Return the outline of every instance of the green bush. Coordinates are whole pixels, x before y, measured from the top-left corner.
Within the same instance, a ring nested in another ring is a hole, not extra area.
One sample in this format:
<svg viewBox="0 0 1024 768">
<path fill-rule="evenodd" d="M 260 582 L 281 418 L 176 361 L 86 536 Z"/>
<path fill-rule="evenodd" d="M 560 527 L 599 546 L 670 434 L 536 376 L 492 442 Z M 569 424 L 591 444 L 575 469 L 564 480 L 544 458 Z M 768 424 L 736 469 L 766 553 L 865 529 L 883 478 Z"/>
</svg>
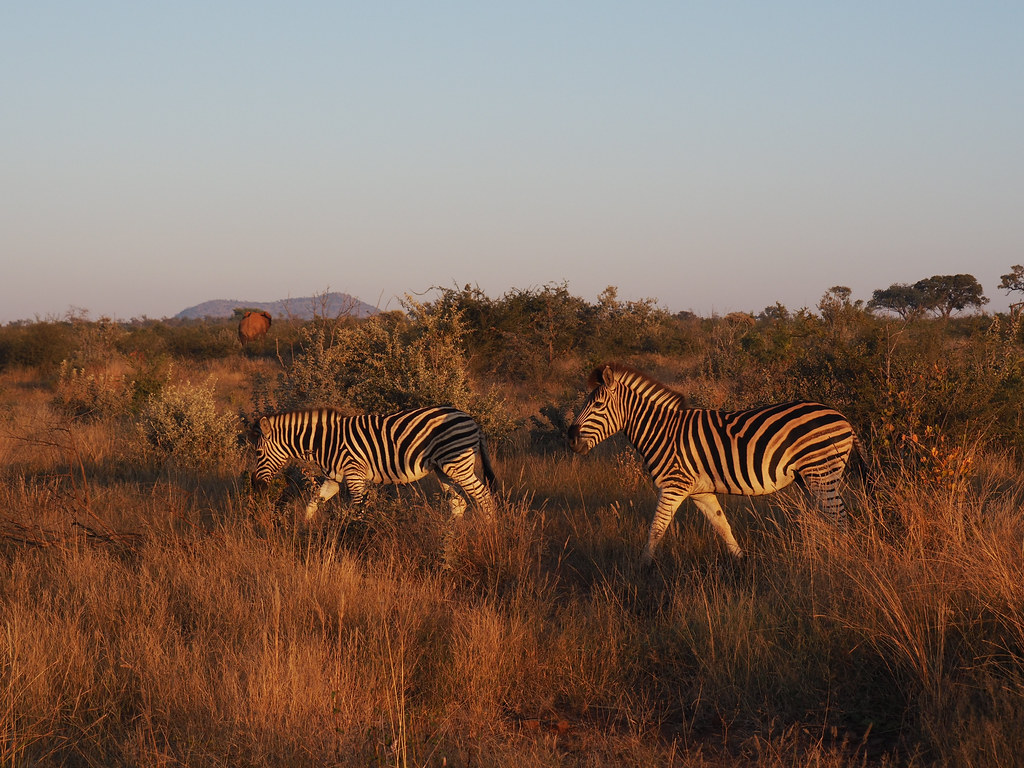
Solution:
<svg viewBox="0 0 1024 768">
<path fill-rule="evenodd" d="M 162 456 L 177 466 L 196 469 L 227 465 L 236 462 L 238 458 L 236 419 L 232 415 L 219 413 L 214 400 L 214 384 L 212 380 L 198 387 L 189 383 L 165 386 L 156 394 L 149 397 L 140 413 L 140 424 L 147 443 Z"/>
<path fill-rule="evenodd" d="M 18 367 L 31 367 L 40 369 L 46 376 L 54 373 L 62 361 L 71 357 L 76 347 L 76 342 L 74 330 L 70 323 L 45 321 L 32 323 L 19 322 L 10 324 L 0 329 L 0 370 Z"/>
<path fill-rule="evenodd" d="M 256 413 L 266 413 L 310 407 L 329 406 L 345 409 L 352 407 L 348 392 L 353 380 L 353 355 L 354 333 L 347 323 L 318 319 L 299 330 L 296 347 L 287 366 L 278 375 L 274 384 L 258 376 L 254 379 L 253 400 Z"/>
<path fill-rule="evenodd" d="M 239 353 L 240 347 L 236 329 L 223 322 L 205 323 L 196 322 L 174 328 L 166 340 L 168 351 L 175 356 L 196 360 L 204 360 L 225 358 Z"/>
<path fill-rule="evenodd" d="M 316 320 L 300 332 L 300 341 L 289 365 L 279 374 L 275 385 L 259 380 L 254 383 L 254 404 L 257 414 L 306 407 L 331 406 L 352 412 L 387 412 L 424 406 L 449 405 L 473 414 L 492 441 L 507 438 L 517 425 L 495 390 L 477 391 L 471 381 L 464 345 L 465 327 L 461 313 L 456 307 L 423 305 L 409 299 L 403 302 L 406 312 L 381 313 L 355 325 L 346 321 Z"/>
</svg>

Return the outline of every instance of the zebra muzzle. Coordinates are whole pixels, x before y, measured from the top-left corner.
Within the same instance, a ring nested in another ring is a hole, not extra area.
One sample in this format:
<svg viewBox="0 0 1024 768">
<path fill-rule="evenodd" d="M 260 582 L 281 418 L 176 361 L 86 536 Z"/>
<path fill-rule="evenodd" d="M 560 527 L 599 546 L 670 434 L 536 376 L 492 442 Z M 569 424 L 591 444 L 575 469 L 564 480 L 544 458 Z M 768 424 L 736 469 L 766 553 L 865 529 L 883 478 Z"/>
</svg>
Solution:
<svg viewBox="0 0 1024 768">
<path fill-rule="evenodd" d="M 569 447 L 575 452 L 579 454 L 584 455 L 589 452 L 590 447 L 587 441 L 583 439 L 579 425 L 572 425 L 568 432 L 568 439 Z"/>
</svg>

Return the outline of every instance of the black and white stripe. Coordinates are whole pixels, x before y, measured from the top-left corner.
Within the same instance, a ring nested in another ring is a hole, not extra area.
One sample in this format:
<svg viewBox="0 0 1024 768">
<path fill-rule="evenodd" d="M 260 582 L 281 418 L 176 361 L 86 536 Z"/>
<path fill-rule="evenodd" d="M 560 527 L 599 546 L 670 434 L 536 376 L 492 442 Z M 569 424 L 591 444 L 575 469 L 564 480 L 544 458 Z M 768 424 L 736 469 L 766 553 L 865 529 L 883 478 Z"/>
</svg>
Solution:
<svg viewBox="0 0 1024 768">
<path fill-rule="evenodd" d="M 306 521 L 313 519 L 320 502 L 334 497 L 343 481 L 357 504 L 363 501 L 368 483 L 403 484 L 419 480 L 434 470 L 442 483 L 455 491 L 450 496 L 453 516 L 461 516 L 469 499 L 475 500 L 489 517 L 494 514 L 495 504 L 488 487 L 494 484 L 494 475 L 480 427 L 468 414 L 450 407 L 429 407 L 382 415 L 372 414 L 348 417 L 331 408 L 307 409 L 260 418 L 254 481 L 265 484 L 291 458 L 307 459 L 318 465 L 326 478 L 317 495 L 306 506 Z M 477 454 L 481 458 L 486 484 L 477 477 L 475 467 Z"/>
<path fill-rule="evenodd" d="M 660 494 L 642 559 L 648 563 L 680 504 L 690 496 L 737 558 L 743 556 L 715 494 L 765 495 L 790 485 L 798 477 L 824 508 L 840 522 L 845 522 L 845 509 L 839 492 L 841 479 L 856 440 L 850 423 L 834 409 L 814 402 L 792 402 L 739 411 L 723 411 L 689 408 L 683 396 L 651 378 L 626 366 L 607 364 L 596 369 L 588 381 L 593 390 L 569 430 L 570 447 L 582 455 L 620 429 L 642 456 Z"/>
</svg>

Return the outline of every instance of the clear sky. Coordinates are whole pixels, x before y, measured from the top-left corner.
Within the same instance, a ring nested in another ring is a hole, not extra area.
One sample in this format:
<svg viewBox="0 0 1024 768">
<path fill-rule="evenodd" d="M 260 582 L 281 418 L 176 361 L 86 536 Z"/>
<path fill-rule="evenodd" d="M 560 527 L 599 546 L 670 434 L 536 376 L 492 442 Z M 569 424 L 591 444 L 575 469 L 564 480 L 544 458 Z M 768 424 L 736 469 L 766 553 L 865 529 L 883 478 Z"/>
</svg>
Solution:
<svg viewBox="0 0 1024 768">
<path fill-rule="evenodd" d="M 160 318 L 209 299 L 271 300 L 336 290 L 394 309 L 394 297 L 436 286 L 478 285 L 490 296 L 567 280 L 570 292 L 592 301 L 609 284 L 625 299 L 654 298 L 671 311 L 758 311 L 774 303 L 812 307 L 833 284 L 849 285 L 855 298 L 868 299 L 873 289 L 937 274 L 972 273 L 998 310 L 1009 304 L 998 277 L 1024 259 L 1024 2 L 865 1 L 851 2 L 365 2 L 32 2 L 4 3 L 0 21 L 0 321 L 61 315 L 74 306 L 97 316 Z"/>
</svg>

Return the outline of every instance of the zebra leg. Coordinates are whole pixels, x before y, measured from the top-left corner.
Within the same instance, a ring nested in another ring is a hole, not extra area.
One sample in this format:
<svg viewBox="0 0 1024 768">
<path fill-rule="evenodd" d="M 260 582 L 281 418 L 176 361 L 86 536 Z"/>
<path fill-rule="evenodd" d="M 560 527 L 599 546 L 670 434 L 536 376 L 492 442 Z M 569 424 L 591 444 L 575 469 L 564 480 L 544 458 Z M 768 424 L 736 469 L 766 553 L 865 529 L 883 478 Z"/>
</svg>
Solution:
<svg viewBox="0 0 1024 768">
<path fill-rule="evenodd" d="M 468 506 L 468 502 L 461 488 L 449 478 L 443 476 L 443 473 L 437 472 L 438 476 L 441 480 L 449 506 L 452 519 L 461 519 L 464 515 L 465 511 Z"/>
<path fill-rule="evenodd" d="M 449 483 L 460 492 L 455 495 L 462 504 L 461 509 L 456 510 L 456 502 L 452 499 L 452 515 L 460 518 L 465 508 L 465 500 L 463 496 L 470 498 L 481 508 L 487 520 L 492 519 L 496 510 L 496 506 L 492 495 L 487 487 L 477 476 L 475 470 L 476 454 L 472 451 L 468 451 L 454 460 L 434 469 L 440 479 Z"/>
<path fill-rule="evenodd" d="M 364 502 L 366 494 L 366 481 L 364 478 L 354 474 L 346 473 L 345 482 L 351 496 L 353 505 L 359 506 Z"/>
<path fill-rule="evenodd" d="M 648 540 L 641 558 L 642 565 L 648 565 L 652 562 L 654 550 L 664 536 L 670 523 L 683 500 L 688 496 L 688 492 L 673 490 L 660 490 L 658 504 L 649 531 Z"/>
<path fill-rule="evenodd" d="M 842 467 L 838 470 L 819 474 L 815 474 L 805 471 L 799 474 L 805 486 L 818 503 L 823 512 L 830 517 L 839 528 L 844 529 L 848 526 L 848 520 L 844 504 L 840 494 L 840 488 L 842 476 Z"/>
<path fill-rule="evenodd" d="M 744 554 L 734 537 L 729 523 L 715 494 L 705 493 L 703 494 L 695 494 L 691 497 L 696 505 L 705 516 L 725 543 L 730 554 L 737 559 L 742 558 Z"/>
<path fill-rule="evenodd" d="M 315 516 L 320 502 L 328 500 L 338 493 L 340 487 L 338 483 L 331 479 L 327 479 L 321 486 L 316 496 L 313 497 L 307 505 L 305 511 L 305 520 L 308 524 Z"/>
<path fill-rule="evenodd" d="M 448 502 L 452 519 L 461 519 L 469 503 L 462 490 L 454 480 L 440 467 L 436 467 L 434 471 L 441 485 L 444 495 Z"/>
</svg>

